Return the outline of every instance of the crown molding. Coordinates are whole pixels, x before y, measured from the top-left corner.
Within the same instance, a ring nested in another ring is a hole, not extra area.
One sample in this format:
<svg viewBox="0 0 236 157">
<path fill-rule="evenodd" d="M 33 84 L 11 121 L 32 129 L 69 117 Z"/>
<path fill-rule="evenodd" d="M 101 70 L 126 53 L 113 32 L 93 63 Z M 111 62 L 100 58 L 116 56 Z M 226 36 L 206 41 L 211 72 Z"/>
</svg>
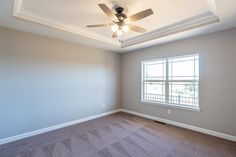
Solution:
<svg viewBox="0 0 236 157">
<path fill-rule="evenodd" d="M 219 22 L 219 17 L 214 14 L 215 13 L 210 12 L 206 12 L 204 13 L 191 18 L 181 21 L 165 27 L 151 31 L 142 35 L 132 38 L 123 41 L 121 47 L 124 48 L 142 43 L 152 40 L 167 36 L 190 30 L 193 29 L 206 25 L 208 25 L 214 23 Z"/>
<path fill-rule="evenodd" d="M 69 23 L 60 22 L 52 18 L 48 17 L 42 15 L 37 13 L 30 10 L 27 10 L 23 8 L 23 0 L 14 0 L 14 7 L 13 16 L 19 18 L 26 20 L 44 25 L 49 27 L 54 28 L 72 33 L 76 34 L 93 39 L 99 41 L 104 42 L 110 44 L 114 46 L 121 47 L 121 44 L 117 41 L 114 40 L 110 38 L 105 37 L 80 27 L 68 24 Z"/>
<path fill-rule="evenodd" d="M 211 11 L 207 12 L 201 14 L 167 26 L 148 32 L 132 38 L 130 38 L 120 42 L 104 36 L 98 34 L 86 29 L 77 26 L 62 22 L 46 16 L 44 16 L 35 12 L 31 10 L 27 10 L 23 8 L 23 1 L 25 0 L 14 0 L 14 7 L 13 16 L 19 18 L 33 22 L 37 23 L 53 28 L 76 34 L 82 36 L 87 37 L 91 39 L 99 41 L 115 46 L 119 48 L 125 48 L 136 45 L 146 42 L 164 37 L 193 29 L 203 26 L 211 24 L 217 22 L 219 22 L 219 18 L 216 14 L 216 5 L 215 0 L 206 0 L 209 6 L 210 10 Z"/>
<path fill-rule="evenodd" d="M 212 12 L 216 15 L 217 15 L 217 8 L 216 1 L 214 0 L 206 0 L 211 11 Z"/>
<path fill-rule="evenodd" d="M 21 0 L 14 0 L 14 5 L 13 16 L 16 16 L 17 13 L 19 13 L 22 7 L 23 1 Z"/>
</svg>

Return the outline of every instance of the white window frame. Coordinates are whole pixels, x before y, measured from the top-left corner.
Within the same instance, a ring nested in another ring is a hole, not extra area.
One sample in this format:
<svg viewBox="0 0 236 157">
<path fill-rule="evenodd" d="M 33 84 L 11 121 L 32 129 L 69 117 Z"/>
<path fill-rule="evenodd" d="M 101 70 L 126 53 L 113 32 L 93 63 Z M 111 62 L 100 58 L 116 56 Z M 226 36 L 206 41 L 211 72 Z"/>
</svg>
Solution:
<svg viewBox="0 0 236 157">
<path fill-rule="evenodd" d="M 170 108 L 169 107 L 173 108 L 182 109 L 193 111 L 195 111 L 199 112 L 200 110 L 199 102 L 200 102 L 199 92 L 200 82 L 200 78 L 197 80 L 191 81 L 183 80 L 173 81 L 169 81 L 169 60 L 171 59 L 175 59 L 187 57 L 191 57 L 195 55 L 198 55 L 199 57 L 199 54 L 192 54 L 188 55 L 184 55 L 172 57 L 162 58 L 150 60 L 146 60 L 141 62 L 141 102 L 145 104 L 150 104 L 157 105 Z M 165 82 L 165 102 L 153 101 L 149 101 L 144 99 L 144 88 L 145 84 L 144 75 L 145 70 L 144 69 L 144 63 L 156 61 L 162 61 L 165 60 L 166 62 L 166 80 L 159 82 Z M 194 82 L 194 81 L 198 83 L 198 92 L 197 90 L 198 98 L 198 103 L 196 107 L 192 107 L 187 105 L 183 105 L 179 104 L 169 103 L 169 83 L 172 82 Z M 200 58 L 199 61 L 200 63 Z"/>
</svg>

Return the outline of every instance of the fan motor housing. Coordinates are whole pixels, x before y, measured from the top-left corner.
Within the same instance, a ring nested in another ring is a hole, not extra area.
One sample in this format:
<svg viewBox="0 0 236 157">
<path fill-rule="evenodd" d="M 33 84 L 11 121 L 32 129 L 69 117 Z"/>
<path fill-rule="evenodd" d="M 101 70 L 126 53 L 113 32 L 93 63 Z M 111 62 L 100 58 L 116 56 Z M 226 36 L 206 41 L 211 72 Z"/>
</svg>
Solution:
<svg viewBox="0 0 236 157">
<path fill-rule="evenodd" d="M 117 13 L 115 14 L 119 21 L 122 21 L 126 19 L 127 17 L 124 13 L 123 15 L 124 8 L 122 7 L 118 7 L 115 9 Z"/>
</svg>

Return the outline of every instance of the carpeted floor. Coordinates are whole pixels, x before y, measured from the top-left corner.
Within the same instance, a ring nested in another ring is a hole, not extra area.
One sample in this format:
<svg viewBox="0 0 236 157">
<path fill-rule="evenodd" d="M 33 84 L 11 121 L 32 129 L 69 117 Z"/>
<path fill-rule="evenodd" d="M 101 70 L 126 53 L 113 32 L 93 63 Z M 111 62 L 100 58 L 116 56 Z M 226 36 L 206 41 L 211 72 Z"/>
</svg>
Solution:
<svg viewBox="0 0 236 157">
<path fill-rule="evenodd" d="M 119 113 L 72 126 L 47 133 L 32 137 L 19 141 L 0 146 L 0 157 L 236 157 L 236 143 L 203 134 L 169 125 L 163 125 L 150 120 L 123 113 Z"/>
</svg>

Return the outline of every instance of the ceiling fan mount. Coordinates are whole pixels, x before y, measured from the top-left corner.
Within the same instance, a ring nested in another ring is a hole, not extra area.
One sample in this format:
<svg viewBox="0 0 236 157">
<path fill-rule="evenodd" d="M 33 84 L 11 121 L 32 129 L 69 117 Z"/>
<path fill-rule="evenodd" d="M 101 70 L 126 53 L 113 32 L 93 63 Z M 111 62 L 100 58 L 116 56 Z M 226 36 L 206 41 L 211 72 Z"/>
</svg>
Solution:
<svg viewBox="0 0 236 157">
<path fill-rule="evenodd" d="M 124 8 L 119 6 L 115 8 L 115 12 L 110 9 L 107 5 L 103 4 L 98 4 L 98 5 L 106 15 L 110 18 L 112 22 L 108 24 L 89 25 L 86 26 L 90 28 L 99 27 L 107 27 L 111 28 L 112 32 L 112 38 L 114 38 L 123 34 L 123 32 L 127 32 L 130 30 L 135 32 L 142 33 L 146 32 L 147 30 L 141 27 L 133 25 L 131 23 L 142 19 L 147 17 L 153 14 L 153 13 L 152 9 L 147 9 L 137 13 L 133 15 L 128 17 L 127 15 L 122 12 L 124 12 Z"/>
<path fill-rule="evenodd" d="M 124 10 L 124 8 L 122 7 L 116 7 L 115 9 L 117 13 L 122 13 Z"/>
<path fill-rule="evenodd" d="M 124 9 L 123 7 L 117 7 L 116 9 L 115 7 L 116 14 L 115 15 L 119 21 L 122 21 L 126 19 L 127 17 L 128 16 L 123 13 Z"/>
</svg>

